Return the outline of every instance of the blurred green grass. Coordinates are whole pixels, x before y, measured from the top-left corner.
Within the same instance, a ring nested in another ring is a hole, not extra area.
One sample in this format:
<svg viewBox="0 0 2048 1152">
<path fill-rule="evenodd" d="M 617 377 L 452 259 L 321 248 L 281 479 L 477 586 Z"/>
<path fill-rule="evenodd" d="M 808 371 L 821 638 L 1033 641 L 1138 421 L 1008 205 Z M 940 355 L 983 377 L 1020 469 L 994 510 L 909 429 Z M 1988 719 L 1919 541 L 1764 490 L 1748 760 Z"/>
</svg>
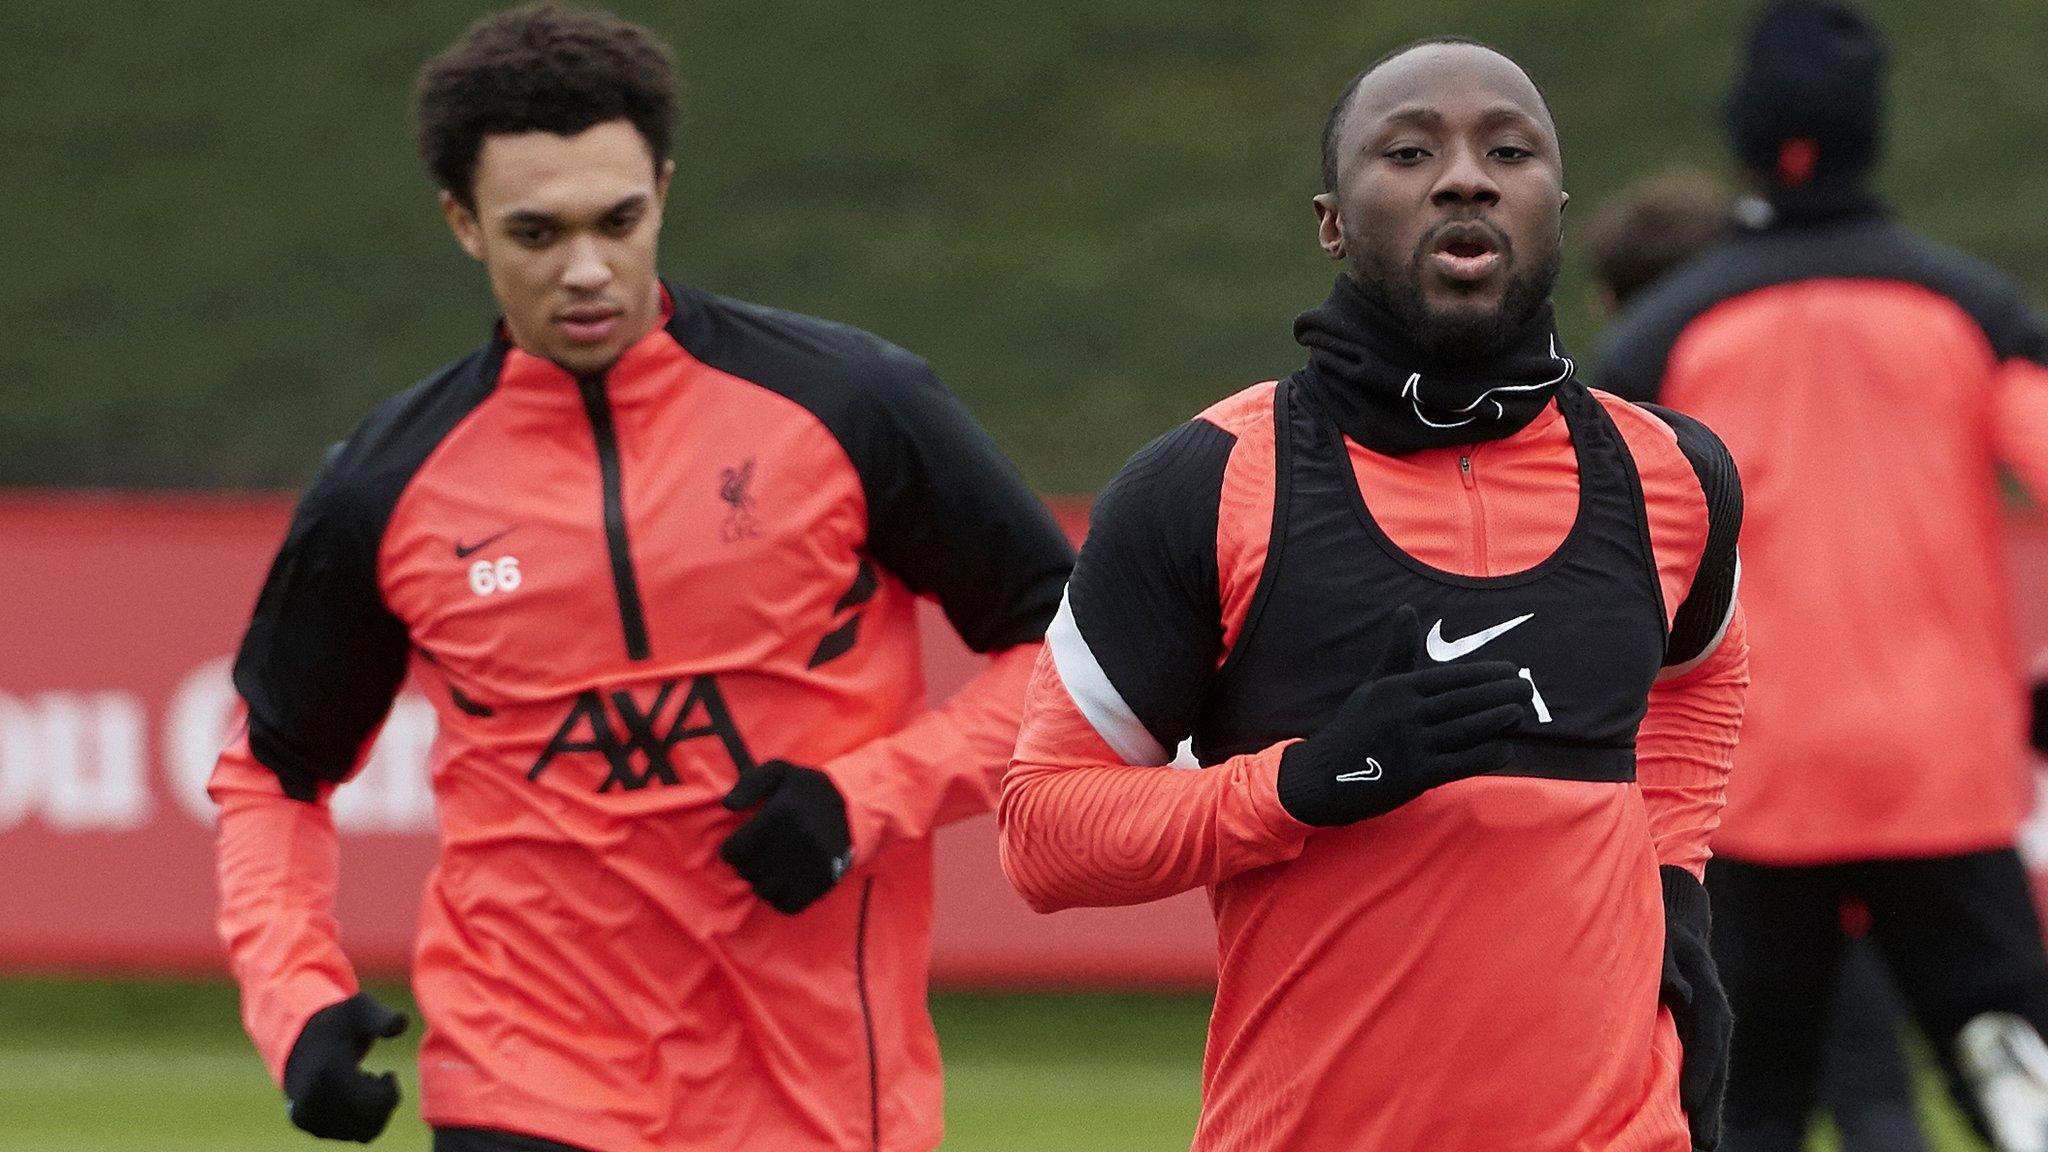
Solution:
<svg viewBox="0 0 2048 1152">
<path fill-rule="evenodd" d="M 219 982 L 0 979 L 0 1152 L 229 1152 L 322 1147 L 287 1126 L 280 1098 L 239 1028 L 234 990 Z M 945 995 L 934 996 L 932 1006 L 947 1064 L 949 1150 L 972 1152 L 1116 1152 L 1187 1147 L 1198 1106 L 1200 1061 L 1208 998 L 1188 995 Z M 428 1133 L 417 1117 L 416 1026 L 406 1039 L 377 1048 L 367 1065 L 399 1072 L 406 1102 L 376 1147 L 387 1152 L 428 1152 Z M 411 1010 L 411 998 L 400 986 L 372 987 L 385 1002 Z"/>
<path fill-rule="evenodd" d="M 230 1152 L 317 1147 L 286 1124 L 280 1099 L 238 1026 L 234 990 L 222 982 L 0 979 L 0 1152 Z M 1020 994 L 935 994 L 932 1007 L 947 1065 L 947 1149 L 953 1152 L 1137 1152 L 1187 1147 L 1198 1106 L 1200 1060 L 1210 1001 L 1192 995 Z M 408 1102 L 375 1147 L 389 1152 L 428 1152 L 428 1136 L 416 1113 L 416 1027 L 408 1037 L 379 1048 L 368 1065 L 398 1071 Z M 1937 1152 L 1981 1152 L 1981 1147 L 1940 1093 L 1924 1057 L 1917 1057 L 1923 1106 Z M 388 1003 L 411 1010 L 411 998 L 401 986 L 379 985 L 371 989 Z M 1809 1152 L 1838 1152 L 1832 1130 L 1823 1122 L 1809 1144 Z"/>
</svg>

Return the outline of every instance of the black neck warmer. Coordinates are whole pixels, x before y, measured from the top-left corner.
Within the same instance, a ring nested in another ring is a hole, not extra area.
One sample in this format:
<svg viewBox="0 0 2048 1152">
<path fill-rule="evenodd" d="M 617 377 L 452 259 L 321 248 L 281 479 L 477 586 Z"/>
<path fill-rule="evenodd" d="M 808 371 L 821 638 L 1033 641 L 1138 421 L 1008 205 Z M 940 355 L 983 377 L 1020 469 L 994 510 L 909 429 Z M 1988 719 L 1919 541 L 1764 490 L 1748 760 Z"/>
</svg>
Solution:
<svg viewBox="0 0 2048 1152">
<path fill-rule="evenodd" d="M 1402 329 L 1400 321 L 1363 293 L 1348 275 L 1340 275 L 1327 301 L 1295 319 L 1294 338 L 1309 350 L 1309 363 L 1300 378 L 1346 436 L 1374 452 L 1402 456 L 1422 449 L 1470 444 L 1508 437 L 1530 423 L 1549 403 L 1558 385 L 1572 376 L 1573 364 L 1557 343 L 1552 308 L 1547 302 L 1508 342 L 1504 352 L 1485 363 L 1448 365 L 1424 352 Z"/>
</svg>

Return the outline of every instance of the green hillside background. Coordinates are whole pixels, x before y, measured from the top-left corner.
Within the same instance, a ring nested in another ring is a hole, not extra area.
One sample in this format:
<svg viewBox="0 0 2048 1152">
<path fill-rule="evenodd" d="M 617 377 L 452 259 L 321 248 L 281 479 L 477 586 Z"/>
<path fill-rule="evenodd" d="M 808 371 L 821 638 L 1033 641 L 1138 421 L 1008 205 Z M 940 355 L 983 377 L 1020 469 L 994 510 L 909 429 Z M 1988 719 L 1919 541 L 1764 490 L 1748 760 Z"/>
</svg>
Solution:
<svg viewBox="0 0 2048 1152">
<path fill-rule="evenodd" d="M 1312 245 L 1317 133 L 1328 102 L 1352 72 L 1393 44 L 1448 30 L 1484 37 L 1518 57 L 1550 94 L 1564 137 L 1573 222 L 1630 179 L 1676 163 L 1724 169 L 1717 105 L 1750 5 L 1566 1 L 1486 4 L 1250 3 L 1245 0 L 896 0 L 880 4 L 720 1 L 618 4 L 676 45 L 686 92 L 663 263 L 671 274 L 709 288 L 856 323 L 918 351 L 963 395 L 1042 491 L 1093 491 L 1137 445 L 1221 395 L 1295 366 L 1289 319 L 1322 295 L 1332 270 Z M 66 3 L 13 0 L 0 8 L 0 206 L 0 485 L 293 487 L 371 405 L 475 344 L 493 316 L 481 275 L 449 241 L 413 152 L 407 101 L 414 68 L 485 8 L 471 3 Z M 1894 128 L 1883 186 L 1911 223 L 2008 268 L 2048 300 L 2048 6 L 2029 0 L 1872 4 L 1895 40 Z M 1598 326 L 1578 252 L 1558 293 L 1568 344 L 1585 352 Z"/>
</svg>

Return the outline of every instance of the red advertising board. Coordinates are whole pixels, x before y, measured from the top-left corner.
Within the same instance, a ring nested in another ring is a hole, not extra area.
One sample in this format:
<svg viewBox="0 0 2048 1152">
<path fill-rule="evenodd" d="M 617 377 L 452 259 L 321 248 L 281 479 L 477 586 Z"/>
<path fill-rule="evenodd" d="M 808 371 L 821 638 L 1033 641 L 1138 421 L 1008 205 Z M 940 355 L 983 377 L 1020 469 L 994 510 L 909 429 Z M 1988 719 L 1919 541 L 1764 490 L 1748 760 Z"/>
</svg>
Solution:
<svg viewBox="0 0 2048 1152">
<path fill-rule="evenodd" d="M 219 969 L 223 960 L 213 932 L 212 813 L 203 786 L 236 705 L 226 668 L 290 509 L 282 496 L 0 495 L 0 877 L 0 966 L 128 971 Z M 1199 892 L 1137 908 L 1032 914 L 998 871 L 992 819 L 983 817 L 946 829 L 939 837 L 934 977 L 944 984 L 1203 984 L 1214 975 L 1213 939 L 1206 904 Z M 335 795 L 334 814 L 343 836 L 339 917 L 351 958 L 366 969 L 398 972 L 407 964 L 421 883 L 434 851 L 433 810 L 422 762 L 433 735 L 432 709 L 420 696 L 402 696 L 364 774 Z M 2014 558 L 2021 641 L 2029 654 L 2048 650 L 2048 530 L 2031 523 L 2016 525 Z M 935 611 L 926 619 L 926 657 L 933 694 L 942 698 L 971 674 L 974 662 Z M 2048 861 L 2048 822 L 2036 820 L 2025 844 L 2037 866 Z M 1070 501 L 1059 510 L 1077 531 L 1085 509 Z"/>
<path fill-rule="evenodd" d="M 284 496 L 0 495 L 0 877 L 0 966 L 129 971 L 219 969 L 224 961 L 213 931 L 212 811 L 203 786 L 236 707 L 227 667 L 291 508 Z M 939 837 L 934 978 L 950 984 L 1046 983 L 1201 984 L 1213 976 L 1213 940 L 1205 902 L 1198 893 L 1138 909 L 1079 910 L 1042 918 L 1025 907 L 999 872 L 991 816 L 947 828 Z M 421 884 L 434 852 L 434 815 L 423 764 L 435 728 L 430 704 L 411 693 L 401 696 L 363 774 L 334 794 L 334 817 L 343 835 L 338 915 L 350 957 L 367 970 L 402 971 L 409 955 Z M 930 691 L 941 699 L 971 675 L 976 662 L 933 609 L 923 628 Z M 1077 533 L 1086 507 L 1072 501 L 1059 509 Z"/>
</svg>

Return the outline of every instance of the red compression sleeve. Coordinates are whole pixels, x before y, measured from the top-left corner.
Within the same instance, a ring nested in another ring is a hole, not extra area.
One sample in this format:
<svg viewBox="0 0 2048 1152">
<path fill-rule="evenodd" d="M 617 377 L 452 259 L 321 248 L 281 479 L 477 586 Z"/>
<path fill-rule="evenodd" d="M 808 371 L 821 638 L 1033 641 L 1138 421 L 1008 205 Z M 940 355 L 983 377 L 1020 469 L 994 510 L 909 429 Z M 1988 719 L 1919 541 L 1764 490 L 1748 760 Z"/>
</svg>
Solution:
<svg viewBox="0 0 2048 1152">
<path fill-rule="evenodd" d="M 284 1064 L 307 1019 L 319 1010 L 356 993 L 358 980 L 342 951 L 332 909 L 337 872 L 337 842 L 323 786 L 319 803 L 307 803 L 284 796 L 277 777 L 250 754 L 245 729 L 222 754 L 209 782 L 209 794 L 218 806 L 217 861 L 220 898 L 217 926 L 241 992 L 243 1024 L 276 1081 L 281 1084 Z"/>
<path fill-rule="evenodd" d="M 943 824 L 991 810 L 1015 740 L 1026 684 L 1042 644 L 1018 645 L 996 654 L 984 670 L 942 706 L 925 713 L 900 730 L 856 749 L 822 766 L 845 796 L 856 860 L 891 842 L 923 838 Z"/>
<path fill-rule="evenodd" d="M 1289 741 L 1194 772 L 1166 766 L 1131 766 L 1120 761 L 1076 707 L 1049 655 L 1040 659 L 1026 702 L 1022 729 L 999 807 L 1002 861 L 1007 877 L 1033 908 L 1043 913 L 1069 907 L 1135 904 L 1224 880 L 1237 873 L 1296 857 L 1312 829 L 1287 815 L 1275 790 L 1279 758 Z"/>
<path fill-rule="evenodd" d="M 1650 691 L 1649 710 L 1637 733 L 1637 772 L 1659 863 L 1678 865 L 1700 877 L 1711 854 L 1707 843 L 1719 825 L 1726 784 L 1740 730 L 1749 675 L 1745 617 L 1739 603 L 1719 644 L 1700 664 L 1671 679 L 1659 681 Z"/>
</svg>

